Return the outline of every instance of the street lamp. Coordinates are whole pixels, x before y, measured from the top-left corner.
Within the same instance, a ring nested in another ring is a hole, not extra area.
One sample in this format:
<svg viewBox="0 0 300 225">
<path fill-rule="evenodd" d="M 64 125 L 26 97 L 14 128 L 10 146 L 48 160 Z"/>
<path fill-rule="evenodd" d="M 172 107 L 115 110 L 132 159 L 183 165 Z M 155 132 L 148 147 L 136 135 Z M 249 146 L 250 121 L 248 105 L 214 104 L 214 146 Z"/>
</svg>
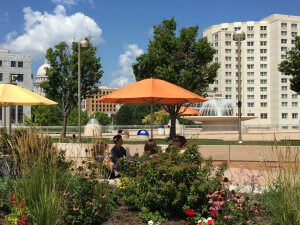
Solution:
<svg viewBox="0 0 300 225">
<path fill-rule="evenodd" d="M 244 39 L 245 41 L 245 33 L 239 30 L 239 31 L 234 32 L 233 36 L 233 40 L 236 41 L 237 41 L 238 45 L 238 126 L 239 138 L 238 143 L 241 144 L 242 144 L 242 140 L 241 125 L 241 109 L 242 105 L 241 98 L 241 43 Z"/>
<path fill-rule="evenodd" d="M 80 144 L 81 140 L 81 65 L 80 52 L 81 48 L 84 49 L 90 48 L 89 47 L 89 41 L 85 39 L 84 39 L 79 42 L 78 43 L 78 141 Z"/>
<path fill-rule="evenodd" d="M 19 75 L 18 74 L 14 74 L 10 73 L 9 76 L 9 84 L 13 84 L 16 85 L 16 83 L 18 80 Z M 11 119 L 12 115 L 11 110 L 12 112 L 12 108 L 11 107 L 13 106 L 9 106 L 9 118 L 8 123 L 9 121 L 8 127 L 8 131 L 9 135 L 11 135 L 12 127 L 12 121 Z M 6 121 L 6 109 L 4 109 L 4 121 Z M 6 125 L 7 124 L 3 125 L 6 126 Z"/>
</svg>

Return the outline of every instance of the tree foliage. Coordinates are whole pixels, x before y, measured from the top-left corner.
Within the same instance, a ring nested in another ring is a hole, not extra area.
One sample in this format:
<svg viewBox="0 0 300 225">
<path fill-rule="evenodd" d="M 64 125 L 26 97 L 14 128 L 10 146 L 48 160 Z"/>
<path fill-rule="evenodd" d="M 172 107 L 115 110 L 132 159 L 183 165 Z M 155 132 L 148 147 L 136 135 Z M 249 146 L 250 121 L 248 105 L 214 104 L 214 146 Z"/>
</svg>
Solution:
<svg viewBox="0 0 300 225">
<path fill-rule="evenodd" d="M 77 126 L 78 124 L 78 108 L 76 107 L 74 107 L 71 111 L 68 118 L 67 123 L 68 126 Z M 86 125 L 89 120 L 89 116 L 87 112 L 85 111 L 81 111 L 81 125 L 84 126 Z"/>
<path fill-rule="evenodd" d="M 166 125 L 168 123 L 169 119 L 169 117 L 165 111 L 166 110 L 159 110 L 161 111 L 154 112 L 153 119 L 153 124 L 156 125 L 161 125 L 159 124 Z M 142 121 L 143 124 L 151 124 L 151 116 L 149 113 Z"/>
<path fill-rule="evenodd" d="M 176 35 L 176 31 L 177 25 L 174 18 L 169 19 L 171 20 L 163 20 L 161 24 L 152 26 L 154 35 L 153 40 L 150 40 L 146 53 L 137 58 L 137 62 L 133 65 L 133 69 L 136 79 L 139 80 L 152 77 L 168 81 L 198 94 L 204 94 L 207 90 L 209 84 L 213 83 L 216 76 L 219 65 L 218 63 L 212 63 L 213 57 L 216 51 L 206 38 L 198 38 L 198 26 L 188 27 L 179 30 L 179 35 Z M 177 105 L 165 105 L 164 107 L 171 117 L 171 124 L 170 139 L 175 135 L 175 121 L 182 103 Z"/>
<path fill-rule="evenodd" d="M 34 106 L 36 107 L 32 107 L 32 122 L 37 125 L 40 126 L 58 126 L 62 125 L 62 114 L 60 110 L 59 109 L 60 106 Z"/>
<path fill-rule="evenodd" d="M 282 61 L 279 65 L 279 71 L 284 73 L 287 75 L 291 75 L 292 77 L 290 80 L 290 88 L 298 94 L 300 94 L 300 36 L 297 36 L 296 39 L 295 45 L 295 49 L 293 50 L 287 51 L 287 60 Z"/>
<path fill-rule="evenodd" d="M 73 42 L 70 49 L 66 42 L 62 42 L 57 45 L 47 50 L 46 59 L 49 61 L 50 67 L 46 69 L 47 80 L 43 82 L 41 86 L 45 91 L 48 97 L 61 103 L 61 109 L 63 117 L 63 127 L 62 136 L 65 137 L 66 131 L 67 119 L 72 109 L 77 105 L 78 97 L 78 42 Z M 81 95 L 83 99 L 89 97 L 98 91 L 97 87 L 102 76 L 103 72 L 101 68 L 100 58 L 96 56 L 96 47 L 92 46 L 85 50 L 81 49 Z"/>
<path fill-rule="evenodd" d="M 126 104 L 122 105 L 116 115 L 116 119 L 115 123 L 118 125 L 137 125 L 142 124 L 142 119 L 150 113 L 151 109 L 150 110 L 150 105 L 146 104 L 141 104 L 133 105 Z M 159 111 L 161 108 L 162 107 L 158 105 L 154 105 L 153 109 L 155 113 L 155 111 Z"/>
</svg>

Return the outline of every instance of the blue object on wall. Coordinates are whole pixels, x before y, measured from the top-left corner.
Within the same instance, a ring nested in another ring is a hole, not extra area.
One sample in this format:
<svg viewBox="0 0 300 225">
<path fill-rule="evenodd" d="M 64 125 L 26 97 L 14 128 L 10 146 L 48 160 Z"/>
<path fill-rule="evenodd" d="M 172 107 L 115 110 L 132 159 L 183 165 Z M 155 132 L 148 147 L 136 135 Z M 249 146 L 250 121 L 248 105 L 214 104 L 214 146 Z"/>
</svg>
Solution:
<svg viewBox="0 0 300 225">
<path fill-rule="evenodd" d="M 142 129 L 138 131 L 137 134 L 139 136 L 149 136 L 149 132 L 147 130 L 143 129 Z"/>
</svg>

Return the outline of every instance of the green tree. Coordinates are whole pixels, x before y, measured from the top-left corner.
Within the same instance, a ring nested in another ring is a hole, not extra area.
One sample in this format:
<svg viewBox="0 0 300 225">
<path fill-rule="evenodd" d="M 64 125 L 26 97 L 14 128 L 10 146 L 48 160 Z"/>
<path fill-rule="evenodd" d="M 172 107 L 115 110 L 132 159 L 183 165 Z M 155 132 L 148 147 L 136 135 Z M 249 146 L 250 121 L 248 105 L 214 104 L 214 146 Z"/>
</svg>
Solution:
<svg viewBox="0 0 300 225">
<path fill-rule="evenodd" d="M 182 28 L 179 32 L 179 35 L 176 35 L 176 27 L 177 25 L 174 18 L 167 20 L 163 20 L 161 24 L 153 26 L 154 39 L 149 41 L 147 52 L 137 58 L 137 62 L 133 65 L 133 69 L 136 79 L 139 80 L 152 77 L 162 79 L 182 87 L 198 94 L 204 94 L 207 90 L 209 84 L 214 82 L 219 67 L 219 63 L 212 63 L 213 57 L 216 51 L 206 38 L 198 38 L 198 26 Z M 164 105 L 164 109 L 170 114 L 171 122 L 170 138 L 174 137 L 176 129 L 175 124 L 177 115 L 182 104 Z"/>
<path fill-rule="evenodd" d="M 159 124 L 166 125 L 168 123 L 169 119 L 169 117 L 165 111 L 166 110 L 159 110 L 161 111 L 154 112 L 153 119 L 153 124 L 156 125 L 161 125 Z M 143 124 L 151 124 L 151 116 L 149 113 L 142 121 Z"/>
<path fill-rule="evenodd" d="M 150 106 L 147 104 L 137 104 L 135 105 L 126 104 L 122 105 L 116 115 L 115 122 L 116 124 L 121 125 L 138 125 L 142 124 L 142 119 L 150 113 Z M 155 113 L 155 111 L 159 111 L 161 108 L 162 107 L 158 105 L 154 105 L 153 109 Z"/>
<path fill-rule="evenodd" d="M 98 120 L 99 124 L 104 125 L 109 125 L 111 123 L 111 119 L 109 117 L 107 113 L 101 112 L 96 112 L 92 114 L 91 117 L 91 118 L 94 117 Z"/>
<path fill-rule="evenodd" d="M 59 111 L 59 106 L 36 106 L 32 107 L 32 120 L 33 124 L 35 124 L 39 126 L 57 126 L 62 125 L 62 114 L 60 110 Z"/>
<path fill-rule="evenodd" d="M 68 118 L 67 125 L 70 126 L 77 126 L 78 124 L 78 108 L 76 107 L 74 107 L 71 111 Z M 89 116 L 87 112 L 85 111 L 81 111 L 81 125 L 86 125 L 89 120 Z"/>
<path fill-rule="evenodd" d="M 290 88 L 298 94 L 300 94 L 300 36 L 297 36 L 295 42 L 295 49 L 288 51 L 287 52 L 287 60 L 282 61 L 279 65 L 279 71 L 284 73 L 287 75 L 291 75 L 292 77 L 290 80 Z"/>
<path fill-rule="evenodd" d="M 73 42 L 70 49 L 66 42 L 62 42 L 52 48 L 47 49 L 46 58 L 49 61 L 50 67 L 46 69 L 46 73 L 48 80 L 43 82 L 41 86 L 45 91 L 48 97 L 60 102 L 62 115 L 63 115 L 63 122 L 62 137 L 66 137 L 66 127 L 69 115 L 72 109 L 77 105 L 78 99 L 78 42 Z M 102 76 L 103 72 L 101 68 L 100 58 L 96 56 L 96 47 L 91 45 L 88 49 L 81 51 L 81 97 L 84 99 L 90 96 L 98 91 L 97 86 L 99 85 L 99 81 Z"/>
</svg>

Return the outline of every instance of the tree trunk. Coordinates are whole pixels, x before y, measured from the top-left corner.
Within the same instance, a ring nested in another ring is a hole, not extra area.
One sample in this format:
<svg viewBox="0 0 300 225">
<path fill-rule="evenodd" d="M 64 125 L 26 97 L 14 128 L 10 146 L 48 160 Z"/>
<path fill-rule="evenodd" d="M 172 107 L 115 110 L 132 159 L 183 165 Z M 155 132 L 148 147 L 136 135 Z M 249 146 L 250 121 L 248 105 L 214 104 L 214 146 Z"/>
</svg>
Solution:
<svg viewBox="0 0 300 225">
<path fill-rule="evenodd" d="M 168 140 L 172 140 L 173 138 L 176 134 L 176 115 L 172 114 L 170 114 L 171 124 L 170 132 Z"/>
<path fill-rule="evenodd" d="M 66 138 L 66 130 L 67 124 L 68 114 L 65 112 L 63 112 L 63 125 L 62 129 L 61 138 Z"/>
</svg>

